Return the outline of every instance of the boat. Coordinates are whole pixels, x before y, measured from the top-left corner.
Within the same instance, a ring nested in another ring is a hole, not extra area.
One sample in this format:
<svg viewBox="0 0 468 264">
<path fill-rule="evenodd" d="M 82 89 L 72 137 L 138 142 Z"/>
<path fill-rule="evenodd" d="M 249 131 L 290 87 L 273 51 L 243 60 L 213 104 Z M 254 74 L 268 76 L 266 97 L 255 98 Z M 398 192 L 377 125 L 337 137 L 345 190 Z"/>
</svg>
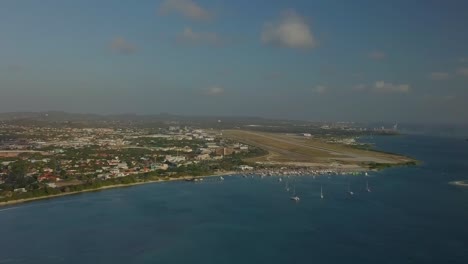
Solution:
<svg viewBox="0 0 468 264">
<path fill-rule="evenodd" d="M 366 191 L 370 193 L 371 191 L 369 187 L 368 181 L 366 181 Z"/>
<path fill-rule="evenodd" d="M 278 181 L 281 182 L 282 182 L 282 178 L 279 178 Z"/>
<path fill-rule="evenodd" d="M 321 185 L 321 191 L 320 198 L 323 199 L 324 197 L 323 193 L 323 189 Z"/>
<path fill-rule="evenodd" d="M 300 199 L 298 196 L 292 196 L 290 199 L 297 202 L 301 200 Z"/>
<path fill-rule="evenodd" d="M 369 176 L 368 172 L 365 172 L 365 176 Z"/>
<path fill-rule="evenodd" d="M 224 177 L 220 176 L 220 180 L 223 181 L 224 179 Z"/>
<path fill-rule="evenodd" d="M 288 185 L 288 182 L 286 182 L 286 183 L 285 189 L 288 193 L 290 189 Z"/>
<path fill-rule="evenodd" d="M 355 195 L 354 194 L 354 192 L 352 192 L 350 186 L 350 182 L 348 185 L 348 194 L 351 196 Z"/>
<path fill-rule="evenodd" d="M 294 186 L 293 192 L 293 196 L 290 197 L 290 199 L 297 202 L 301 200 L 300 199 L 296 194 L 295 192 L 295 188 Z"/>
</svg>

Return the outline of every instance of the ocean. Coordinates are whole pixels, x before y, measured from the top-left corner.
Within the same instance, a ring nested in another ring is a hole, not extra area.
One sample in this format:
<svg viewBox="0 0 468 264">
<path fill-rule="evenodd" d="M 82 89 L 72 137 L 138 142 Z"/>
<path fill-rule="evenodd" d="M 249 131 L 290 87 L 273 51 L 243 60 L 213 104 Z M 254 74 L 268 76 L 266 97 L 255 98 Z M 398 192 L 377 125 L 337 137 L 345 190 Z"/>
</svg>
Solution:
<svg viewBox="0 0 468 264">
<path fill-rule="evenodd" d="M 158 183 L 70 196 L 0 208 L 0 263 L 101 263 L 105 264 L 136 263 L 314 263 L 468 263 L 468 189 L 449 185 L 450 180 L 468 180 L 468 142 L 462 139 L 424 136 L 395 136 L 367 138 L 368 142 L 374 143 L 378 149 L 408 155 L 422 161 L 419 166 L 395 168 L 370 173 L 369 177 L 361 176 L 295 176 L 278 181 L 278 177 L 250 178 L 231 176 L 222 181 L 217 178 L 210 178 L 201 183 L 179 182 Z M 297 203 L 290 200 L 291 194 L 284 189 L 287 180 L 302 200 Z M 355 193 L 353 197 L 347 196 L 348 187 Z M 372 192 L 365 191 L 367 181 Z M 321 185 L 325 198 L 320 199 Z"/>
</svg>

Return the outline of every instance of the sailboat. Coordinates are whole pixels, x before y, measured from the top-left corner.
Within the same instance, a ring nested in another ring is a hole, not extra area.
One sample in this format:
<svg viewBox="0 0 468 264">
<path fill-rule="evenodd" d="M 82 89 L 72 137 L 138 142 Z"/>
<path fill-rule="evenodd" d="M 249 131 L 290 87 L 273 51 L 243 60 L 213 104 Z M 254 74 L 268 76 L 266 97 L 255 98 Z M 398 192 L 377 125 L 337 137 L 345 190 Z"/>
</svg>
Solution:
<svg viewBox="0 0 468 264">
<path fill-rule="evenodd" d="M 300 201 L 300 198 L 296 195 L 295 191 L 295 187 L 294 185 L 293 192 L 293 196 L 289 199 L 296 201 L 296 202 Z"/>
<path fill-rule="evenodd" d="M 348 194 L 351 196 L 355 195 L 354 194 L 354 192 L 352 192 L 350 186 L 350 182 L 348 185 Z"/>
<path fill-rule="evenodd" d="M 321 191 L 320 198 L 323 199 L 324 199 L 323 191 L 323 187 L 321 185 Z"/>
<path fill-rule="evenodd" d="M 365 176 L 369 176 L 367 171 L 366 173 L 365 171 Z"/>
<path fill-rule="evenodd" d="M 278 181 L 281 182 L 282 182 L 282 178 L 279 178 Z"/>
<path fill-rule="evenodd" d="M 371 191 L 369 187 L 368 181 L 366 181 L 366 191 L 370 193 Z"/>
<path fill-rule="evenodd" d="M 220 180 L 223 181 L 224 179 L 224 177 L 220 176 Z"/>
</svg>

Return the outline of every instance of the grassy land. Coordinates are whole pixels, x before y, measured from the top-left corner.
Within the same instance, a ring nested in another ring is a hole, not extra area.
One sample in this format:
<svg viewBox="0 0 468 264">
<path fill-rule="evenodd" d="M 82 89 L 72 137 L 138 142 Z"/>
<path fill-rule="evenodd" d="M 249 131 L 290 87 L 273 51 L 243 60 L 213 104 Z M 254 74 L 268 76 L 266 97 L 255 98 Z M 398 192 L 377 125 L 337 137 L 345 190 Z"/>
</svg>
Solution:
<svg viewBox="0 0 468 264">
<path fill-rule="evenodd" d="M 255 162 L 295 163 L 308 163 L 315 164 L 319 166 L 330 165 L 336 163 L 350 165 L 365 166 L 371 168 L 381 168 L 386 166 L 403 165 L 415 162 L 410 158 L 394 154 L 377 151 L 361 149 L 342 144 L 327 143 L 319 139 L 301 137 L 294 135 L 248 131 L 242 130 L 228 130 L 223 132 L 223 136 L 234 139 L 264 149 L 268 151 L 268 155 L 254 158 L 249 160 Z"/>
</svg>

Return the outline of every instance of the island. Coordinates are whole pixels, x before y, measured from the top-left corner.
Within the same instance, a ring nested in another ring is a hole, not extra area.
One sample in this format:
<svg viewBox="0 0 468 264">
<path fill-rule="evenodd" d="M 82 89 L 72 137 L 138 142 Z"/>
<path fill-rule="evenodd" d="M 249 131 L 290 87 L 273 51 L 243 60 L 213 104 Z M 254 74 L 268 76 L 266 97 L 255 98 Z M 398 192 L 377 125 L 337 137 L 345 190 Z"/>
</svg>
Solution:
<svg viewBox="0 0 468 264">
<path fill-rule="evenodd" d="M 396 136 L 398 132 L 381 128 L 372 128 L 356 125 L 328 124 L 292 121 L 243 118 L 222 120 L 217 118 L 190 118 L 174 116 L 87 116 L 54 112 L 50 113 L 18 113 L 0 117 L 0 206 L 9 204 L 93 191 L 165 181 L 184 180 L 190 182 L 201 182 L 203 177 L 241 174 L 284 175 L 360 174 L 395 166 L 415 165 L 416 161 L 410 157 L 379 151 L 365 142 L 360 142 L 359 138 L 369 136 Z"/>
</svg>

